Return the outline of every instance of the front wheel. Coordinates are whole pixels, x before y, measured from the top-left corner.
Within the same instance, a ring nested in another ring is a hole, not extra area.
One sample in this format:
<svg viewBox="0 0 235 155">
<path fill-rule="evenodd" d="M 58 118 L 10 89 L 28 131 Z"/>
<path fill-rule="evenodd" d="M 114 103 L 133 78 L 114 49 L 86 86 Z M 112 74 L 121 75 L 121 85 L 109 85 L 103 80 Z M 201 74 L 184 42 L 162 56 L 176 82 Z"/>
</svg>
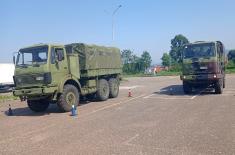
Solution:
<svg viewBox="0 0 235 155">
<path fill-rule="evenodd" d="M 226 81 L 224 76 L 223 81 L 223 88 L 225 88 L 225 83 Z"/>
<path fill-rule="evenodd" d="M 49 106 L 49 101 L 41 99 L 42 100 L 27 100 L 28 107 L 33 111 L 36 112 L 42 112 L 46 110 Z"/>
<path fill-rule="evenodd" d="M 192 86 L 186 82 L 184 80 L 183 82 L 183 90 L 185 94 L 189 94 L 192 93 Z"/>
<path fill-rule="evenodd" d="M 75 108 L 78 106 L 79 102 L 79 93 L 77 88 L 73 85 L 68 84 L 64 86 L 63 93 L 59 96 L 58 101 L 58 103 L 57 103 L 59 107 L 62 111 L 67 112 L 71 111 L 72 107 L 73 104 Z"/>
<path fill-rule="evenodd" d="M 223 81 L 222 80 L 218 80 L 215 84 L 215 93 L 218 94 L 222 94 L 223 90 L 223 86 L 221 85 L 223 85 Z"/>
</svg>

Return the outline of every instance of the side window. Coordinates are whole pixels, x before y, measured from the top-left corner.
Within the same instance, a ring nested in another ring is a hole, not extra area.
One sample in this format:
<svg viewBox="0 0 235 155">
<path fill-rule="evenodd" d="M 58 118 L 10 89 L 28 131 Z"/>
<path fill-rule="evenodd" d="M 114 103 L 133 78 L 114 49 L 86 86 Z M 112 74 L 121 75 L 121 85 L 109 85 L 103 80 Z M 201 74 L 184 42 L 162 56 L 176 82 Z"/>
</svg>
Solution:
<svg viewBox="0 0 235 155">
<path fill-rule="evenodd" d="M 217 44 L 217 58 L 219 59 L 221 56 L 221 49 L 219 44 Z"/>
<path fill-rule="evenodd" d="M 56 56 L 59 62 L 60 61 L 64 60 L 64 50 L 61 48 L 56 48 L 55 51 Z"/>
</svg>

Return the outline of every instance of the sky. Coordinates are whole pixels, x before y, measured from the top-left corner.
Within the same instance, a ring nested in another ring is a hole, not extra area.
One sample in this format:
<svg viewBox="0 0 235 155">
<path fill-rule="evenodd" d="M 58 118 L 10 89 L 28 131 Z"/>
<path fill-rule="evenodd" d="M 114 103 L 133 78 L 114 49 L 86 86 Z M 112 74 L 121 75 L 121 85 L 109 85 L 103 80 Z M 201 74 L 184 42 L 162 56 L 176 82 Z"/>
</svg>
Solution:
<svg viewBox="0 0 235 155">
<path fill-rule="evenodd" d="M 143 51 L 148 51 L 152 58 L 154 64 L 161 63 L 161 57 L 164 52 L 169 52 L 171 46 L 170 42 L 176 34 L 181 34 L 188 38 L 190 42 L 199 41 L 214 41 L 218 40 L 222 41 L 227 49 L 235 49 L 235 0 L 176 0 L 178 1 L 167 0 L 70 0 L 0 0 L 0 63 L 12 62 L 12 53 L 17 52 L 20 48 L 34 44 L 41 43 L 54 43 L 65 44 L 79 42 L 109 46 L 114 46 L 122 49 L 131 49 L 137 56 L 141 55 Z M 113 17 L 114 21 L 114 41 L 112 38 L 112 13 L 119 5 L 123 6 L 117 11 Z"/>
</svg>

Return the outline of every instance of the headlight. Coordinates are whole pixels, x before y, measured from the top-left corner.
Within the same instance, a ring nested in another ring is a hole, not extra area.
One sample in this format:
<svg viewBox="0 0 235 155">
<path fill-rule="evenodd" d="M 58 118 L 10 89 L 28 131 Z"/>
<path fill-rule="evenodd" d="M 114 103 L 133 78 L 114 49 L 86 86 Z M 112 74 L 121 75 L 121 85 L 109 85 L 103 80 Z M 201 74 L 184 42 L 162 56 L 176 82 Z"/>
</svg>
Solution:
<svg viewBox="0 0 235 155">
<path fill-rule="evenodd" d="M 39 81 L 43 81 L 44 79 L 44 77 L 36 77 L 36 80 Z"/>
</svg>

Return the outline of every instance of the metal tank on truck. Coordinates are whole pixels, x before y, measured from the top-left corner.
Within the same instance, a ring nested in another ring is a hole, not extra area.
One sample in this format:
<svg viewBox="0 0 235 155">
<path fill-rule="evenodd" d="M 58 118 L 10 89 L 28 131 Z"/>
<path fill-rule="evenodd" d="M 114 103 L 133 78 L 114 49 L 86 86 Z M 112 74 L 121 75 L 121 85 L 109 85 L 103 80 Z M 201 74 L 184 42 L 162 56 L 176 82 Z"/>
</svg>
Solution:
<svg viewBox="0 0 235 155">
<path fill-rule="evenodd" d="M 88 45 L 81 43 L 74 43 L 66 45 L 44 44 L 40 44 L 20 49 L 16 57 L 14 57 L 15 64 L 15 71 L 14 78 L 15 88 L 12 93 L 16 96 L 20 96 L 21 100 L 26 100 L 30 109 L 36 112 L 40 112 L 46 110 L 50 103 L 55 103 L 65 112 L 70 111 L 73 105 L 76 107 L 79 103 L 79 96 L 86 96 L 98 100 L 103 101 L 108 99 L 117 97 L 119 92 L 119 81 L 122 70 L 120 51 L 118 48 L 93 45 Z"/>
<path fill-rule="evenodd" d="M 199 41 L 201 42 L 197 42 L 185 45 L 184 48 L 182 58 L 182 72 L 181 79 L 183 82 L 183 89 L 186 94 L 191 93 L 193 89 L 193 88 L 200 87 L 211 87 L 215 89 L 215 93 L 220 94 L 223 92 L 223 88 L 225 88 L 225 53 L 224 46 L 221 41 L 209 42 L 203 42 Z"/>
</svg>

